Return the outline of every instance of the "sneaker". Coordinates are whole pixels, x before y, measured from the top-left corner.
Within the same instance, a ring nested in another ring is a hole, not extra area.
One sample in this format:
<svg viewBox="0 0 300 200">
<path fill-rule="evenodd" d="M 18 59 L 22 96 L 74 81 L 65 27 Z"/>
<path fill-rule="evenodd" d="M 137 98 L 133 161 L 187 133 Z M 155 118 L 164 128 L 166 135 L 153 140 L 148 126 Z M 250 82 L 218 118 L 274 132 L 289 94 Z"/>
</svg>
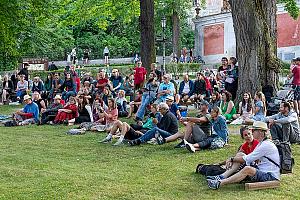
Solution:
<svg viewBox="0 0 300 200">
<path fill-rule="evenodd" d="M 112 141 L 112 138 L 107 137 L 102 140 L 98 142 L 100 143 L 108 143 Z"/>
<path fill-rule="evenodd" d="M 186 143 L 185 146 L 190 152 L 195 153 L 196 150 L 194 146 L 192 145 L 194 144 Z"/>
<path fill-rule="evenodd" d="M 207 176 L 206 179 L 209 180 L 218 180 L 219 181 L 224 179 L 225 178 L 221 175 L 216 175 L 218 176 Z"/>
<path fill-rule="evenodd" d="M 220 185 L 220 181 L 218 180 L 208 180 L 208 187 L 211 189 L 215 189 L 213 190 L 219 189 Z"/>
<path fill-rule="evenodd" d="M 123 140 L 119 139 L 116 143 L 113 144 L 113 146 L 118 146 L 122 144 L 123 144 Z"/>
<path fill-rule="evenodd" d="M 173 148 L 184 148 L 185 146 L 185 144 L 183 140 Z"/>
<path fill-rule="evenodd" d="M 142 142 L 138 139 L 134 140 L 132 140 L 127 143 L 131 146 L 133 146 L 140 145 L 141 143 Z"/>
<path fill-rule="evenodd" d="M 158 135 L 155 136 L 157 143 L 157 144 L 161 145 L 165 143 L 165 141 L 163 137 L 158 134 Z"/>
</svg>

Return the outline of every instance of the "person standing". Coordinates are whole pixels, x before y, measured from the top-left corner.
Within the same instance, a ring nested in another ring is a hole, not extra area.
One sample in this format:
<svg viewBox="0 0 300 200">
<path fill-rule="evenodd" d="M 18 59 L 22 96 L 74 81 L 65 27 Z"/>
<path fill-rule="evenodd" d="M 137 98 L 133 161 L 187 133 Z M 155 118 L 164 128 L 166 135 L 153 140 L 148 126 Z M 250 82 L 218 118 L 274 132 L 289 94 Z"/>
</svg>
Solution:
<svg viewBox="0 0 300 200">
<path fill-rule="evenodd" d="M 142 62 L 140 61 L 139 61 L 134 69 L 134 80 L 135 90 L 138 90 L 142 88 L 144 83 L 146 79 L 147 70 L 142 66 Z"/>
<path fill-rule="evenodd" d="M 292 82 L 295 88 L 294 95 L 294 106 L 296 111 L 299 117 L 300 115 L 300 57 L 296 58 L 296 66 L 295 64 L 292 70 L 293 81 Z"/>
<path fill-rule="evenodd" d="M 104 61 L 105 65 L 108 65 L 109 54 L 109 50 L 107 46 L 106 46 L 103 51 L 104 59 L 105 63 Z"/>
</svg>

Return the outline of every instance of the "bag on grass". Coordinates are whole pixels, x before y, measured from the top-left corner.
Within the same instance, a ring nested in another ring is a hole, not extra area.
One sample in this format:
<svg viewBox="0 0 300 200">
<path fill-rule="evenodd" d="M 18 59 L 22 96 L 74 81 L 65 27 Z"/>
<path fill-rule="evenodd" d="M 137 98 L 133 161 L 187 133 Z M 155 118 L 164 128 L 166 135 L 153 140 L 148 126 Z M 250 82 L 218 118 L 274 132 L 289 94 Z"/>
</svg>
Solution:
<svg viewBox="0 0 300 200">
<path fill-rule="evenodd" d="M 205 176 L 214 176 L 219 175 L 225 172 L 227 170 L 225 169 L 220 165 L 212 165 L 198 164 L 198 165 L 196 169 L 196 173 L 199 173 Z"/>
</svg>

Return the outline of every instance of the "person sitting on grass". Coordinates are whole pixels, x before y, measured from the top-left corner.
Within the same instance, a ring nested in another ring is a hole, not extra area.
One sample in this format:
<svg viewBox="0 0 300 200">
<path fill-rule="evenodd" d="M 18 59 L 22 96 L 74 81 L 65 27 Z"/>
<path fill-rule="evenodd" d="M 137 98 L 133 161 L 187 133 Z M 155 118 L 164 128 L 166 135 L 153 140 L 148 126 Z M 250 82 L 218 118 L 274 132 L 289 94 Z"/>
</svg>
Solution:
<svg viewBox="0 0 300 200">
<path fill-rule="evenodd" d="M 240 156 L 247 155 L 254 151 L 254 150 L 257 146 L 259 143 L 260 142 L 256 139 L 254 137 L 249 127 L 245 126 L 240 129 L 240 133 L 241 137 L 246 141 L 240 146 L 239 150 L 235 156 L 236 157 Z M 223 162 L 224 163 L 226 167 L 226 171 L 223 173 L 219 175 L 215 176 L 207 176 L 207 179 L 221 180 L 229 177 L 235 173 L 240 169 L 246 165 L 242 165 L 239 163 L 231 163 L 231 159 L 230 158 Z"/>
<path fill-rule="evenodd" d="M 231 95 L 228 91 L 224 90 L 222 94 L 222 98 L 220 106 L 222 114 L 226 119 L 227 120 L 232 120 L 234 114 L 236 114 L 236 109 L 232 100 L 231 99 Z"/>
<path fill-rule="evenodd" d="M 62 96 L 63 100 L 68 101 L 71 95 L 72 96 L 76 96 L 76 87 L 75 83 L 72 78 L 70 73 L 66 73 L 66 75 L 64 83 L 62 84 L 61 88 L 63 92 L 62 91 Z"/>
<path fill-rule="evenodd" d="M 111 138 L 117 133 L 118 129 L 120 131 L 119 135 L 120 137 L 116 143 L 113 145 L 116 146 L 120 145 L 123 143 L 124 139 L 129 140 L 133 140 L 137 139 L 143 135 L 143 134 L 157 125 L 161 118 L 160 114 L 157 110 L 157 105 L 152 103 L 151 108 L 151 113 L 149 114 L 147 119 L 143 125 L 138 125 L 134 124 L 130 125 L 128 123 L 119 121 L 119 120 L 115 122 L 109 134 L 112 135 L 107 138 Z M 110 142 L 112 140 L 108 140 L 104 139 L 103 142 L 104 143 Z"/>
<path fill-rule="evenodd" d="M 266 123 L 259 121 L 254 121 L 252 128 L 253 136 L 260 142 L 254 150 L 254 151 L 247 155 L 243 154 L 232 157 L 228 163 L 228 168 L 233 167 L 237 165 L 245 164 L 246 166 L 241 170 L 235 174 L 227 178 L 221 179 L 223 178 L 219 176 L 209 179 L 207 179 L 208 183 L 208 187 L 211 189 L 218 189 L 223 186 L 228 184 L 237 183 L 243 180 L 249 176 L 252 182 L 264 182 L 269 181 L 280 180 L 280 159 L 278 150 L 274 143 L 269 139 L 267 137 L 268 127 Z M 254 167 L 250 166 L 254 163 L 257 165 Z"/>
<path fill-rule="evenodd" d="M 156 103 L 158 104 L 162 102 L 165 102 L 167 97 L 172 96 L 174 96 L 175 92 L 176 92 L 174 84 L 171 81 L 170 83 L 171 77 L 169 74 L 165 74 L 163 77 L 163 81 L 162 82 L 159 86 Z"/>
<path fill-rule="evenodd" d="M 3 104 L 7 104 L 8 102 L 7 96 L 8 98 L 10 94 L 11 95 L 14 89 L 14 86 L 12 81 L 10 79 L 9 81 L 8 75 L 5 75 L 4 78 L 2 85 L 2 102 Z"/>
<path fill-rule="evenodd" d="M 84 129 L 85 131 L 90 130 L 97 131 L 97 127 L 104 127 L 105 129 L 105 123 L 106 123 L 105 119 L 104 114 L 100 112 L 101 108 L 104 107 L 104 103 L 100 98 L 96 98 L 92 106 L 92 110 L 93 122 L 84 122 L 80 124 L 79 129 Z"/>
<path fill-rule="evenodd" d="M 116 102 L 118 110 L 118 117 L 126 117 L 128 116 L 127 105 L 127 99 L 125 97 L 125 91 L 123 90 L 119 90 L 117 94 Z"/>
<path fill-rule="evenodd" d="M 141 105 L 142 97 L 143 92 L 140 90 L 139 89 L 136 93 L 134 101 L 132 101 L 129 103 L 130 107 L 129 112 L 127 118 L 130 118 L 134 112 L 135 113 L 136 113 L 140 105 Z"/>
<path fill-rule="evenodd" d="M 129 144 L 132 146 L 139 145 L 145 143 L 155 137 L 158 138 L 158 137 L 165 138 L 175 134 L 178 132 L 178 122 L 174 114 L 171 113 L 167 104 L 165 103 L 160 103 L 159 106 L 159 110 L 163 117 L 161 119 L 158 123 L 157 126 L 148 131 L 142 136 L 139 138 L 135 140 L 130 141 Z"/>
<path fill-rule="evenodd" d="M 26 94 L 26 93 L 29 88 L 28 81 L 25 80 L 25 75 L 21 74 L 18 82 L 17 83 L 16 93 L 17 99 L 20 103 L 22 102 L 23 98 Z"/>
<path fill-rule="evenodd" d="M 177 103 L 175 102 L 174 101 L 174 97 L 172 96 L 170 96 L 166 98 L 166 102 L 169 107 L 170 112 L 174 114 L 177 118 L 178 119 L 182 118 L 181 117 L 181 114 Z"/>
<path fill-rule="evenodd" d="M 84 94 L 80 94 L 77 98 L 78 106 L 78 114 L 79 116 L 75 118 L 75 122 L 76 124 L 80 124 L 84 122 L 91 122 L 91 118 L 90 115 L 89 110 L 91 110 L 90 106 L 87 99 Z"/>
<path fill-rule="evenodd" d="M 233 117 L 233 119 L 236 119 L 230 124 L 239 125 L 237 124 L 242 124 L 245 119 L 250 118 L 252 117 L 253 113 L 253 102 L 251 96 L 252 95 L 248 92 L 245 92 L 243 96 L 243 100 L 239 103 L 239 107 L 238 114 L 234 114 Z"/>
<path fill-rule="evenodd" d="M 79 116 L 78 112 L 78 108 L 76 104 L 76 100 L 75 97 L 71 96 L 69 99 L 69 102 L 65 104 L 65 105 L 62 109 L 58 109 L 58 112 L 53 122 L 53 124 L 60 124 L 64 123 L 68 124 L 68 121 L 71 120 L 72 120 Z"/>
<path fill-rule="evenodd" d="M 150 112 L 144 121 L 145 122 L 139 122 L 136 124 L 130 124 L 131 127 L 135 130 L 142 131 L 140 132 L 144 133 L 156 126 L 159 121 L 160 123 L 160 121 L 162 117 L 157 104 L 151 104 L 150 108 Z M 156 122 L 157 119 L 157 124 Z"/>
<path fill-rule="evenodd" d="M 209 113 L 208 112 L 208 102 L 204 100 L 200 103 L 200 113 L 196 116 L 198 117 L 183 117 L 179 120 L 186 126 L 185 133 L 181 133 L 179 132 L 174 135 L 173 135 L 162 140 L 159 144 L 163 144 L 164 143 L 173 141 L 179 138 L 183 138 L 184 139 L 179 144 L 174 147 L 177 148 L 181 148 L 186 146 L 184 142 L 184 141 L 185 140 L 192 144 L 194 144 L 202 141 L 211 135 L 211 125 L 212 127 L 210 120 L 211 118 Z"/>
<path fill-rule="evenodd" d="M 46 109 L 46 103 L 44 99 L 43 100 L 39 92 L 37 91 L 35 91 L 32 96 L 33 99 L 32 99 L 34 103 L 35 103 L 37 104 L 39 108 L 39 112 L 41 112 L 41 109 Z"/>
<path fill-rule="evenodd" d="M 218 107 L 214 107 L 216 108 L 213 108 L 210 114 L 212 126 L 213 131 L 212 132 L 211 136 L 205 138 L 201 141 L 196 141 L 199 143 L 192 144 L 188 142 L 188 141 L 184 139 L 184 143 L 186 144 L 186 148 L 191 152 L 194 153 L 194 152 L 202 149 L 213 148 L 221 148 L 227 143 L 228 139 L 228 129 L 225 118 L 221 115 L 220 109 Z M 215 144 L 214 145 L 214 146 L 211 145 Z"/>
<path fill-rule="evenodd" d="M 40 124 L 42 125 L 54 120 L 56 115 L 57 115 L 58 111 L 58 110 L 63 108 L 63 105 L 61 103 L 61 97 L 60 95 L 56 95 L 54 98 L 54 99 L 53 103 L 49 105 L 46 109 L 42 108 L 41 111 L 42 115 L 41 116 L 41 120 Z"/>
<path fill-rule="evenodd" d="M 54 76 L 52 83 L 52 88 L 50 92 L 50 98 L 52 98 L 57 94 L 62 92 L 62 90 L 61 86 L 62 86 L 64 82 L 60 77 L 60 73 L 55 73 Z"/>
<path fill-rule="evenodd" d="M 209 102 L 208 111 L 209 113 L 212 109 L 212 108 L 216 107 L 220 107 L 220 95 L 221 97 L 220 93 L 216 92 L 213 92 L 211 96 L 211 98 Z"/>
<path fill-rule="evenodd" d="M 270 130 L 272 136 L 272 140 L 275 141 L 296 143 L 300 144 L 300 134 L 299 121 L 297 115 L 297 114 L 291 107 L 290 103 L 288 102 L 282 102 L 280 105 L 279 113 L 268 117 L 266 117 L 266 122 L 269 122 Z"/>
<path fill-rule="evenodd" d="M 108 101 L 108 106 L 104 106 L 104 107 L 99 106 L 99 111 L 101 114 L 101 119 L 102 117 L 104 118 L 106 123 L 105 126 L 97 126 L 95 127 L 98 132 L 99 131 L 105 131 L 110 132 L 110 131 L 114 124 L 118 119 L 118 111 L 115 99 L 111 98 L 109 98 Z M 94 130 L 96 130 L 95 129 L 91 129 Z M 110 138 L 106 139 L 109 140 L 109 139 Z M 101 140 L 100 142 L 102 142 Z"/>
<path fill-rule="evenodd" d="M 261 92 L 257 92 L 255 95 L 255 104 L 253 112 L 254 116 L 247 118 L 244 120 L 246 124 L 253 124 L 254 121 L 265 121 L 266 111 L 266 104 L 265 95 Z"/>
<path fill-rule="evenodd" d="M 24 101 L 26 105 L 24 107 L 22 110 L 20 110 L 13 114 L 13 117 L 17 124 L 16 125 L 22 126 L 24 125 L 35 124 L 39 122 L 39 109 L 36 103 L 33 102 L 31 97 L 29 95 L 25 95 L 24 97 Z"/>
<path fill-rule="evenodd" d="M 200 72 L 198 72 L 196 76 L 197 76 L 195 81 L 194 82 L 194 88 L 193 95 L 189 98 L 191 98 L 191 101 L 195 102 L 196 107 L 197 106 L 199 102 L 203 99 L 204 96 L 205 98 L 206 92 L 206 83 L 204 79 L 204 75 Z"/>
<path fill-rule="evenodd" d="M 181 96 L 181 100 L 186 103 L 190 98 L 193 94 L 194 90 L 194 84 L 192 80 L 190 80 L 188 74 L 185 74 L 183 77 L 184 80 L 181 83 L 180 81 L 179 90 L 179 95 Z"/>
</svg>

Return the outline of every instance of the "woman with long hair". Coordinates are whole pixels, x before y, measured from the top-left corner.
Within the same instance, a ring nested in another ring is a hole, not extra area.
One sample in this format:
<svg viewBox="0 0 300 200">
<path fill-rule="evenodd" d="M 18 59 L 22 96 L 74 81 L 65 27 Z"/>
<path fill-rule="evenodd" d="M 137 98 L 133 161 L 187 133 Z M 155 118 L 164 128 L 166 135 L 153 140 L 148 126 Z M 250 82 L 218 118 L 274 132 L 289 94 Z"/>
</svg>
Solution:
<svg viewBox="0 0 300 200">
<path fill-rule="evenodd" d="M 220 107 L 220 100 L 221 96 L 220 93 L 216 92 L 213 92 L 211 96 L 211 100 L 209 102 L 208 109 L 209 113 L 212 109 L 212 108 L 216 107 Z"/>
<path fill-rule="evenodd" d="M 91 121 L 90 114 L 87 108 L 89 106 L 87 98 L 83 95 L 79 95 L 81 96 L 78 96 L 77 100 L 78 104 L 78 112 L 79 116 L 75 119 L 75 123 L 78 124 L 85 122 L 89 122 Z"/>
<path fill-rule="evenodd" d="M 255 121 L 265 121 L 266 111 L 266 104 L 265 95 L 261 92 L 256 92 L 254 100 L 255 100 L 255 103 L 253 112 L 254 116 L 251 117 L 246 119 L 245 121 L 247 124 L 251 124 Z"/>
<path fill-rule="evenodd" d="M 252 98 L 250 93 L 249 92 L 245 92 L 243 95 L 243 99 L 239 104 L 239 109 L 237 114 L 233 115 L 233 119 L 236 119 L 230 124 L 236 124 L 234 125 L 242 124 L 245 119 L 250 118 L 252 117 L 253 113 L 253 106 L 254 106 Z"/>
<path fill-rule="evenodd" d="M 232 95 L 230 94 L 231 93 L 225 90 L 222 94 L 222 98 L 220 106 L 222 114 L 226 119 L 227 120 L 231 120 L 234 114 L 236 114 L 236 109 L 232 100 L 231 99 Z"/>
</svg>

